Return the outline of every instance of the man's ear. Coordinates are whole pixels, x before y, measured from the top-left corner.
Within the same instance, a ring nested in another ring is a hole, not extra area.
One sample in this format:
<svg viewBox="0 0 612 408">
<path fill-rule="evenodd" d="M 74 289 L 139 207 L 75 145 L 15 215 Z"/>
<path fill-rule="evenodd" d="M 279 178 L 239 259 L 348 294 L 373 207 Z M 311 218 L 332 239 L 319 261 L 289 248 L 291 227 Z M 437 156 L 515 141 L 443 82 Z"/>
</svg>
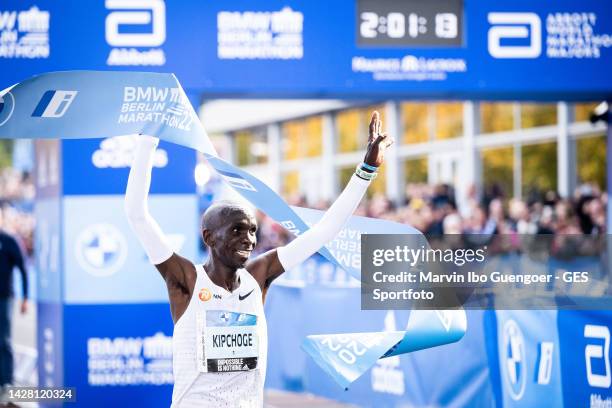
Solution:
<svg viewBox="0 0 612 408">
<path fill-rule="evenodd" d="M 211 230 L 205 229 L 202 232 L 202 237 L 204 242 L 208 247 L 212 247 L 214 243 L 214 235 Z"/>
</svg>

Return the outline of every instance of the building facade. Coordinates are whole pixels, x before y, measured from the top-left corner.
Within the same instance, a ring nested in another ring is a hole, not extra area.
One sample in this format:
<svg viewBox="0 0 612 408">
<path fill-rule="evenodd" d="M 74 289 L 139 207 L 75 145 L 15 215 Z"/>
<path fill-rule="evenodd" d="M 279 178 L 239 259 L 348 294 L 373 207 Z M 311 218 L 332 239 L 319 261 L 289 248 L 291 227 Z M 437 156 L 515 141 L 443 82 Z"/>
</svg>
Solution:
<svg viewBox="0 0 612 408">
<path fill-rule="evenodd" d="M 201 106 L 201 118 L 209 131 L 224 146 L 223 155 L 264 180 L 276 191 L 286 196 L 304 195 L 310 203 L 332 200 L 351 175 L 355 166 L 362 158 L 367 139 L 367 126 L 371 111 L 377 109 L 381 114 L 385 130 L 396 139 L 396 147 L 390 150 L 380 175 L 370 188 L 370 193 L 381 193 L 400 205 L 405 198 L 406 185 L 411 183 L 448 184 L 453 185 L 460 201 L 474 189 L 481 194 L 492 189 L 506 197 L 528 198 L 530 194 L 557 191 L 563 198 L 572 195 L 576 187 L 584 183 L 591 183 L 604 190 L 606 186 L 606 129 L 604 124 L 592 125 L 588 116 L 597 103 L 551 103 L 442 101 L 438 102 L 420 101 L 345 102 L 339 101 L 212 101 Z"/>
</svg>

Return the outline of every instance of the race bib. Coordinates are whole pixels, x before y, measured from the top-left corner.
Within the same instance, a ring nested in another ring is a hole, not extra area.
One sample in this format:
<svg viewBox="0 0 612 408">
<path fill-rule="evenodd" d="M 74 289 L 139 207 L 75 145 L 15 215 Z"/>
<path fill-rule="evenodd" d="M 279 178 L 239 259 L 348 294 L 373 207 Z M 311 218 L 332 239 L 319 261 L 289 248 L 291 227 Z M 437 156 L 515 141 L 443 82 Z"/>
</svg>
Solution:
<svg viewBox="0 0 612 408">
<path fill-rule="evenodd" d="M 209 311 L 199 312 L 197 316 L 197 329 L 198 371 L 203 372 L 230 372 L 254 370 L 257 366 L 258 354 L 257 315 L 224 311 Z"/>
</svg>

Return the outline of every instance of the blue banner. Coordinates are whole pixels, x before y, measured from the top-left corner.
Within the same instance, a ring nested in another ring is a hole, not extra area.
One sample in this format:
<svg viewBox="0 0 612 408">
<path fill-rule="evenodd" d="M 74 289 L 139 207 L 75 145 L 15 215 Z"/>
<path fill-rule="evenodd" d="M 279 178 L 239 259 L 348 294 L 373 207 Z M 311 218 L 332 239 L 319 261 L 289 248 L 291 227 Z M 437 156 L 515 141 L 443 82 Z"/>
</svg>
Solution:
<svg viewBox="0 0 612 408">
<path fill-rule="evenodd" d="M 118 136 L 102 139 L 63 140 L 61 148 L 63 156 L 71 159 L 62 161 L 63 187 L 61 192 L 65 195 L 77 195 L 124 194 L 131 162 L 136 144 L 136 136 Z M 191 149 L 166 142 L 161 142 L 155 154 L 154 163 L 154 169 L 150 191 L 151 195 L 164 194 L 193 194 L 196 190 L 193 173 L 196 163 L 196 153 Z"/>
<path fill-rule="evenodd" d="M 158 278 L 158 273 L 147 257 L 140 243 L 133 235 L 124 214 L 124 196 L 94 196 L 66 196 L 63 201 L 63 212 L 68 215 L 64 221 L 64 269 L 64 303 L 69 304 L 121 304 L 167 302 L 168 294 L 163 279 Z M 149 198 L 149 210 L 163 230 L 169 244 L 178 253 L 197 262 L 199 232 L 198 227 L 197 198 L 193 195 L 154 195 Z"/>
<path fill-rule="evenodd" d="M 303 0 L 281 1 L 277 0 L 217 2 L 147 0 L 131 3 L 117 1 L 81 2 L 66 0 L 5 0 L 0 7 L 0 87 L 10 86 L 25 77 L 49 71 L 80 69 L 109 70 L 138 70 L 173 72 L 181 78 L 187 92 L 212 98 L 225 96 L 363 98 L 377 97 L 548 100 L 598 100 L 612 97 L 612 81 L 607 68 L 612 62 L 612 16 L 608 2 L 597 0 L 559 0 L 552 2 L 536 2 L 528 0 L 451 0 L 430 3 L 414 0 L 342 0 L 326 3 Z"/>
<path fill-rule="evenodd" d="M 167 302 L 156 304 L 110 305 L 73 305 L 64 307 L 64 317 L 67 322 L 64 337 L 64 349 L 70 352 L 64 357 L 66 372 L 64 383 L 68 386 L 77 387 L 77 405 L 85 407 L 103 407 L 124 405 L 124 403 L 142 406 L 170 406 L 173 380 L 172 371 L 172 335 L 173 326 Z"/>
<path fill-rule="evenodd" d="M 563 374 L 563 396 L 566 407 L 582 406 L 599 407 L 612 405 L 612 377 L 610 347 L 610 330 L 612 326 L 612 316 L 610 312 L 604 311 L 588 311 L 582 312 L 558 311 L 558 317 L 559 339 L 561 348 L 560 353 L 561 367 Z"/>
<path fill-rule="evenodd" d="M 557 334 L 556 321 L 557 311 L 497 311 L 497 346 L 501 391 L 500 395 L 503 407 L 519 407 L 540 405 L 545 400 L 550 407 L 563 407 L 563 396 L 561 379 L 560 350 Z M 573 375 L 568 370 L 568 375 Z"/>
</svg>

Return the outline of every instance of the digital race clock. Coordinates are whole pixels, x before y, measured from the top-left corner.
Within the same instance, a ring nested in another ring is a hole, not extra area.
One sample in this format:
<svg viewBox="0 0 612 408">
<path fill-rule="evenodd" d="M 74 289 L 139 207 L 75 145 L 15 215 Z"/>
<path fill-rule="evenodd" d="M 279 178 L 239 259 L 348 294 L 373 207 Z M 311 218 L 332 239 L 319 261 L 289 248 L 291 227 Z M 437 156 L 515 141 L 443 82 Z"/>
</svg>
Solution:
<svg viewBox="0 0 612 408">
<path fill-rule="evenodd" d="M 463 0 L 357 0 L 357 45 L 365 46 L 463 46 Z"/>
</svg>

